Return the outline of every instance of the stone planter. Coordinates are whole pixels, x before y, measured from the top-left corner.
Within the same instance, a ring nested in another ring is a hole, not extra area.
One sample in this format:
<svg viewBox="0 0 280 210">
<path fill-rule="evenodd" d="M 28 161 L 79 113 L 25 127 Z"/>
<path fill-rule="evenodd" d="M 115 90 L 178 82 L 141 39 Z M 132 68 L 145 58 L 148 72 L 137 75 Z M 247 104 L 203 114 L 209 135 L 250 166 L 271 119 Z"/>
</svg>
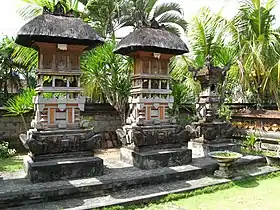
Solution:
<svg viewBox="0 0 280 210">
<path fill-rule="evenodd" d="M 229 169 L 229 167 L 233 162 L 242 157 L 242 154 L 236 152 L 226 151 L 216 151 L 208 153 L 209 156 L 217 161 L 219 165 L 219 169 L 214 172 L 214 175 L 220 178 L 228 178 L 232 177 L 232 173 Z"/>
<path fill-rule="evenodd" d="M 280 156 L 266 155 L 265 157 L 268 165 L 272 166 L 276 166 L 274 165 L 279 166 L 280 166 Z"/>
</svg>

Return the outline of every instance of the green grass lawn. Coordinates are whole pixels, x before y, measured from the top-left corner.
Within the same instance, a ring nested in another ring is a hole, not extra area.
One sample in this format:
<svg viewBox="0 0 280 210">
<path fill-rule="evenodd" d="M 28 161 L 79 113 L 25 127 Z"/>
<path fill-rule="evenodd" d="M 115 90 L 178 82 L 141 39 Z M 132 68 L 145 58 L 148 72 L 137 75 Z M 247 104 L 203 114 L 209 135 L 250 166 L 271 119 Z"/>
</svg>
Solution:
<svg viewBox="0 0 280 210">
<path fill-rule="evenodd" d="M 280 176 L 275 177 L 258 181 L 251 180 L 251 181 L 236 182 L 234 186 L 228 189 L 220 190 L 213 193 L 197 195 L 192 197 L 185 198 L 170 202 L 164 203 L 158 205 L 152 204 L 144 208 L 137 208 L 140 209 L 179 209 L 196 210 L 262 210 L 280 210 L 280 201 L 279 197 L 280 193 Z"/>
<path fill-rule="evenodd" d="M 8 158 L 0 158 L 0 172 L 4 172 L 2 171 L 9 172 L 14 172 L 22 169 L 23 167 L 23 156 L 21 155 L 17 155 L 19 156 L 15 156 Z"/>
</svg>

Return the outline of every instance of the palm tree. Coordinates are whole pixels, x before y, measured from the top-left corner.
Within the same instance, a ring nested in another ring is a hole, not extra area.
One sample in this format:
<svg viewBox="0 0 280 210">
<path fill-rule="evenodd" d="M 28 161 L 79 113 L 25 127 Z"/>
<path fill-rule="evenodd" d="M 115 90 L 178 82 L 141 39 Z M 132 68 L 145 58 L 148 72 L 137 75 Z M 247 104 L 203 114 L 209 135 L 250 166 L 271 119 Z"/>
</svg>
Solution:
<svg viewBox="0 0 280 210">
<path fill-rule="evenodd" d="M 258 104 L 265 102 L 267 97 L 271 99 L 271 95 L 277 103 L 280 109 L 279 93 L 280 75 L 280 35 L 279 30 L 273 28 L 275 17 L 271 12 L 277 2 L 276 0 L 269 0 L 265 1 L 255 0 L 243 0 L 238 13 L 234 19 L 232 26 L 232 31 L 234 43 L 238 48 L 239 53 L 238 62 L 240 73 L 240 80 L 244 89 L 249 90 L 254 93 Z"/>
<path fill-rule="evenodd" d="M 13 45 L 14 41 L 13 39 L 8 37 L 4 37 L 1 41 L 0 46 L 0 90 L 3 91 L 3 98 L 0 99 L 4 100 L 7 99 L 9 94 L 8 91 L 9 86 L 12 88 L 16 87 L 17 88 L 21 87 L 20 79 L 19 76 L 18 72 L 21 67 L 19 63 L 15 62 L 15 61 L 12 56 L 12 54 L 14 50 Z"/>
<path fill-rule="evenodd" d="M 123 20 L 122 20 L 125 14 L 128 14 L 129 10 L 126 0 L 95 0 L 93 1 L 89 1 L 86 5 L 86 11 L 85 9 L 86 16 L 85 21 L 92 25 L 95 30 L 104 38 L 110 38 L 115 36 L 115 31 L 121 28 L 123 24 Z"/>
<path fill-rule="evenodd" d="M 159 4 L 159 0 L 128 0 L 127 3 L 129 9 L 127 14 L 123 17 L 122 21 L 124 22 L 123 26 L 133 26 L 134 28 L 138 27 L 142 25 L 147 25 L 153 18 L 160 24 L 164 24 L 165 28 L 170 31 L 180 36 L 180 29 L 185 31 L 187 28 L 187 23 L 184 19 L 184 15 L 182 7 L 177 3 L 163 3 Z"/>
<path fill-rule="evenodd" d="M 118 112 L 120 116 L 123 123 L 125 122 L 128 101 L 128 97 L 130 93 L 131 85 L 132 61 L 129 57 L 124 57 L 120 55 L 113 53 L 113 49 L 117 46 L 115 41 L 109 41 L 102 46 L 98 47 L 84 55 L 81 61 L 81 67 L 83 72 L 82 81 L 83 86 L 85 89 L 85 94 L 91 96 L 97 94 L 96 89 L 101 89 L 100 94 L 103 93 L 106 99 Z M 102 94 L 97 97 L 101 98 Z"/>
</svg>

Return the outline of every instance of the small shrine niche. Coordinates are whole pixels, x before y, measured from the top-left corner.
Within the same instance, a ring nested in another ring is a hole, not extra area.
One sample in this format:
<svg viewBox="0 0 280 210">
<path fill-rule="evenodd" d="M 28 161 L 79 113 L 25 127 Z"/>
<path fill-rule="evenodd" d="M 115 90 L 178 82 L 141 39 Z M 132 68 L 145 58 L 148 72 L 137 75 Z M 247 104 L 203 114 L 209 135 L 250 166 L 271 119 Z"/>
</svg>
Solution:
<svg viewBox="0 0 280 210">
<path fill-rule="evenodd" d="M 85 99 L 81 96 L 80 79 L 80 67 L 79 69 L 80 62 L 79 58 L 86 46 L 69 45 L 65 44 L 44 43 L 40 42 L 41 43 L 35 43 L 39 49 L 39 68 L 37 72 L 38 80 L 36 91 L 37 91 L 38 95 L 35 100 L 36 112 L 36 116 L 32 123 L 34 127 L 38 129 L 71 128 L 79 128 L 80 124 L 80 111 L 84 109 Z"/>
<path fill-rule="evenodd" d="M 134 68 L 133 85 L 131 93 L 132 97 L 132 104 L 134 111 L 130 118 L 131 122 L 150 124 L 156 122 L 154 121 L 163 123 L 169 121 L 167 111 L 171 103 L 173 103 L 173 98 L 171 95 L 171 91 L 169 88 L 169 81 L 170 77 L 169 75 L 168 64 L 170 59 L 172 55 L 140 51 L 138 51 L 131 54 L 130 56 L 134 57 Z M 137 104 L 139 101 L 143 106 L 142 110 L 137 108 Z"/>
</svg>

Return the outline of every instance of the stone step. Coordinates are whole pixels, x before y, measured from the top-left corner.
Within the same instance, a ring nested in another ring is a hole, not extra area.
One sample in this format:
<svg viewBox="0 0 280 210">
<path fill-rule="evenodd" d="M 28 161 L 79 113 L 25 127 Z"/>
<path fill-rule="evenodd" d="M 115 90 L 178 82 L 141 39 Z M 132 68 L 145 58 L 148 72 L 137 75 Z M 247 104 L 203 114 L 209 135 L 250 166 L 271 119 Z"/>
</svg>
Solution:
<svg viewBox="0 0 280 210">
<path fill-rule="evenodd" d="M 189 192 L 206 187 L 216 185 L 224 184 L 232 181 L 228 179 L 218 179 L 212 176 L 204 176 L 193 179 L 187 180 L 182 180 L 164 183 L 140 188 L 136 188 L 124 190 L 120 192 L 113 192 L 102 196 L 94 197 L 90 197 L 74 199 L 68 199 L 64 200 L 45 203 L 28 205 L 15 208 L 10 208 L 7 210 L 38 210 L 36 209 L 45 210 L 63 209 L 66 210 L 87 210 L 99 208 L 107 207 L 115 205 L 127 205 L 144 203 L 148 203 L 154 200 L 159 199 L 169 194 Z M 268 174 L 274 172 L 279 171 L 280 169 L 275 168 L 268 166 L 253 166 L 249 167 L 246 167 L 246 170 L 238 170 L 235 172 L 238 176 L 235 176 L 234 180 L 238 180 L 243 179 L 249 177 L 254 177 Z"/>
<path fill-rule="evenodd" d="M 131 166 L 125 167 L 122 166 L 118 168 L 118 164 L 115 164 L 115 168 L 107 169 L 110 167 L 109 160 L 105 170 L 105 175 L 97 177 L 84 179 L 59 181 L 42 183 L 31 184 L 25 179 L 17 179 L 5 180 L 0 190 L 0 209 L 15 206 L 20 206 L 59 200 L 78 198 L 86 196 L 97 197 L 113 192 L 128 189 L 164 183 L 172 181 L 185 180 L 189 180 L 198 177 L 202 175 L 211 174 L 218 168 L 218 166 L 215 160 L 208 158 L 194 158 L 191 164 L 189 165 L 162 168 L 147 170 L 140 170 Z M 233 168 L 255 164 L 256 165 L 265 165 L 265 158 L 258 156 L 244 156 L 233 164 Z"/>
</svg>

